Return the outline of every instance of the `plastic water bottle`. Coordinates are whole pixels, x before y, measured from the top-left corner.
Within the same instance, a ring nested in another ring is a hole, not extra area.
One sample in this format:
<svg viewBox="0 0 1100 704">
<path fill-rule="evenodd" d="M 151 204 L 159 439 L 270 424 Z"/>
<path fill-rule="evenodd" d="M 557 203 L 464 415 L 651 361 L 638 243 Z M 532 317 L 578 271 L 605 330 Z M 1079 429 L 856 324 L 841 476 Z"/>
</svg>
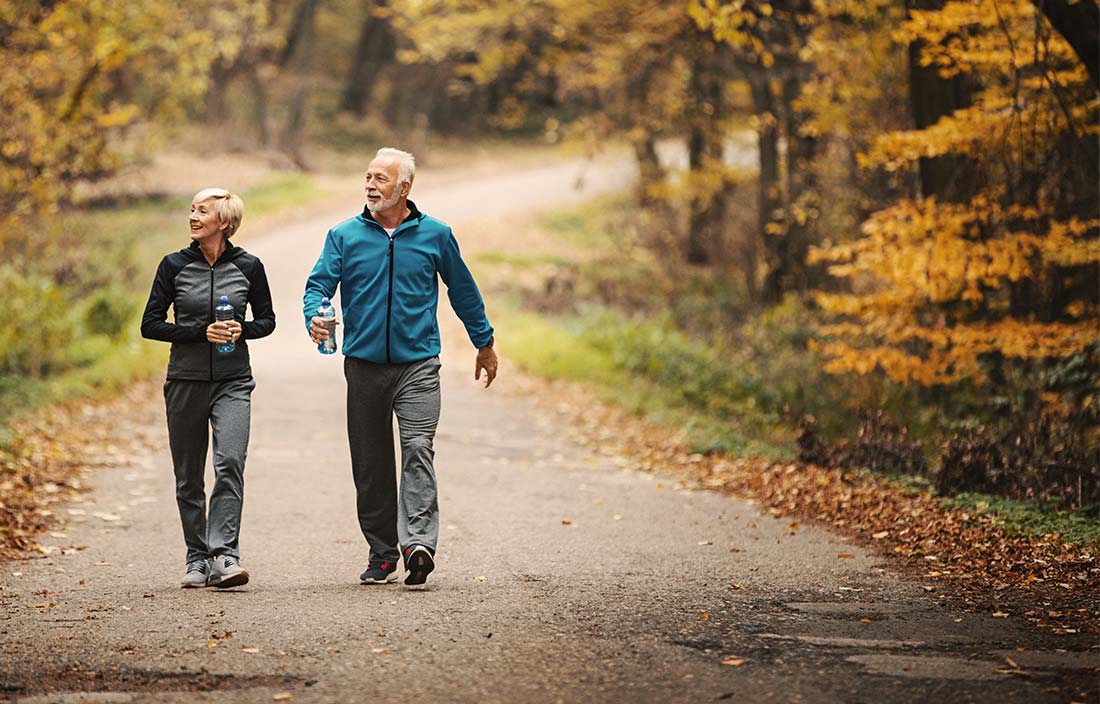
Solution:
<svg viewBox="0 0 1100 704">
<path fill-rule="evenodd" d="M 322 299 L 321 305 L 317 310 L 318 316 L 326 319 L 326 327 L 328 327 L 330 334 L 327 340 L 318 343 L 318 351 L 322 354 L 330 355 L 336 353 L 337 349 L 335 320 L 336 312 L 328 297 Z"/>
<path fill-rule="evenodd" d="M 215 320 L 219 322 L 233 320 L 235 316 L 233 307 L 229 304 L 228 297 L 224 295 L 220 297 L 219 305 L 215 307 Z M 235 343 L 231 340 L 224 343 L 217 343 L 216 348 L 219 353 L 228 353 L 234 351 L 235 347 Z"/>
</svg>

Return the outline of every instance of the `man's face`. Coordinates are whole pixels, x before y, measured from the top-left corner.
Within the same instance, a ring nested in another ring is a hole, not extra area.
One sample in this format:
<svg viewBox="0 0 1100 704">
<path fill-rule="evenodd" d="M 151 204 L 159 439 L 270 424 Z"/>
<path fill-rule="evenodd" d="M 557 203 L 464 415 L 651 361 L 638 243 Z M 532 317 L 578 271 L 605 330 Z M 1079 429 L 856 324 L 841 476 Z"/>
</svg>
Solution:
<svg viewBox="0 0 1100 704">
<path fill-rule="evenodd" d="M 367 208 L 372 212 L 381 212 L 393 207 L 399 203 L 402 197 L 407 195 L 410 187 L 407 182 L 399 182 L 397 162 L 393 159 L 377 158 L 369 165 L 365 179 L 365 188 L 367 199 Z"/>
</svg>

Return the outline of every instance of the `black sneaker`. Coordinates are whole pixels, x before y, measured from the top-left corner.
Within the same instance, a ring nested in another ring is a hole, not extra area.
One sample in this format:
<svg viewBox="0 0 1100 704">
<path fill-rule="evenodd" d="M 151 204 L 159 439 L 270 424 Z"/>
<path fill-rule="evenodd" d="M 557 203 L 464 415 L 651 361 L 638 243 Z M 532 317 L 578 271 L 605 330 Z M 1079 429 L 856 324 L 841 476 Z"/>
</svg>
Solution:
<svg viewBox="0 0 1100 704">
<path fill-rule="evenodd" d="M 434 560 L 432 554 L 425 546 L 415 545 L 404 550 L 405 568 L 407 573 L 404 583 L 411 586 L 425 584 L 428 575 L 434 570 Z"/>
<path fill-rule="evenodd" d="M 397 566 L 395 562 L 384 561 L 377 563 L 372 563 L 365 572 L 360 575 L 361 584 L 382 584 L 391 583 L 396 580 L 397 576 L 396 572 Z"/>
</svg>

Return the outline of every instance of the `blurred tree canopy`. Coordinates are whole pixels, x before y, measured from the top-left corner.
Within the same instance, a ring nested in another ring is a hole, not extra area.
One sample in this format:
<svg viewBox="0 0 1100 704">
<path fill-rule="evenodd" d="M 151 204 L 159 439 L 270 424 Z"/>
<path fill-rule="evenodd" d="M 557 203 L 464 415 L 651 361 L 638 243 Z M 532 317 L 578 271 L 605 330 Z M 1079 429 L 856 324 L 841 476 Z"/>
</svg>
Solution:
<svg viewBox="0 0 1100 704">
<path fill-rule="evenodd" d="M 52 209 L 76 180 L 96 178 L 110 173 L 120 163 L 112 139 L 141 120 L 178 117 L 186 105 L 206 94 L 211 64 L 239 52 L 248 23 L 264 17 L 265 3 L 248 0 L 191 3 L 184 13 L 176 2 L 161 0 L 125 4 L 108 0 L 12 0 L 0 6 L 0 141 L 0 228 L 6 220 Z"/>
</svg>

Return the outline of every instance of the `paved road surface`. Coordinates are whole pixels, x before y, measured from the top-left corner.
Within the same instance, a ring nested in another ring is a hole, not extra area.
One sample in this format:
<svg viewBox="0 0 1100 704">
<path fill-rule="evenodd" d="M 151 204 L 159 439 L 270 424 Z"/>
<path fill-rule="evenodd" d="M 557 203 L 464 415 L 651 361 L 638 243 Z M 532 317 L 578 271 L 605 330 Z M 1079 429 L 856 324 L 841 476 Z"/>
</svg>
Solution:
<svg viewBox="0 0 1100 704">
<path fill-rule="evenodd" d="M 154 435 L 156 448 L 94 475 L 89 504 L 73 507 L 68 527 L 44 543 L 68 552 L 4 566 L 0 583 L 0 697 L 28 702 L 261 702 L 289 696 L 295 702 L 769 702 L 1068 701 L 1058 687 L 1069 668 L 1096 666 L 1096 657 L 1060 653 L 1003 619 L 948 613 L 918 585 L 886 572 L 875 557 L 818 528 L 786 529 L 789 522 L 759 515 L 753 505 L 711 494 L 673 490 L 671 481 L 634 471 L 628 462 L 591 454 L 570 441 L 571 429 L 538 414 L 505 375 L 487 392 L 470 379 L 474 356 L 449 312 L 445 323 L 444 410 L 436 447 L 442 511 L 439 565 L 426 590 L 358 585 L 368 552 L 357 528 L 344 425 L 344 389 L 339 359 L 323 358 L 309 345 L 298 315 L 301 289 L 328 226 L 358 210 L 358 184 L 351 183 L 344 211 L 287 225 L 245 244 L 265 261 L 274 289 L 279 330 L 252 348 L 257 381 L 242 536 L 243 558 L 254 579 L 246 588 L 225 592 L 177 589 L 183 554 L 160 403 L 151 401 L 145 426 L 119 432 Z M 422 174 L 413 195 L 423 210 L 455 223 L 466 253 L 479 250 L 477 221 L 574 201 L 580 165 L 567 163 L 465 179 L 462 174 Z M 620 188 L 630 180 L 629 164 L 613 162 L 584 172 L 587 191 Z M 1007 655 L 1031 676 L 1010 675 Z"/>
</svg>

